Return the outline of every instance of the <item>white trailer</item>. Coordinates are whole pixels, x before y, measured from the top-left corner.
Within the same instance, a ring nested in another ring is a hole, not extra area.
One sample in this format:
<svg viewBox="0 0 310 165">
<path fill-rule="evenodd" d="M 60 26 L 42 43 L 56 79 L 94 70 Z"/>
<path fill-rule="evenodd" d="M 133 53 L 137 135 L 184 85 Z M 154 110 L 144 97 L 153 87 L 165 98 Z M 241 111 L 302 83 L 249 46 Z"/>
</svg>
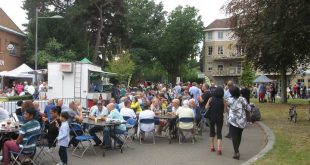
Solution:
<svg viewBox="0 0 310 165">
<path fill-rule="evenodd" d="M 86 100 L 97 99 L 101 98 L 108 101 L 111 97 L 111 85 L 109 82 L 110 76 L 117 74 L 102 71 L 100 67 L 89 63 L 77 62 L 71 62 L 67 63 L 61 62 L 62 63 L 54 62 L 50 62 L 48 65 L 48 91 L 47 95 L 48 99 L 65 98 L 77 100 Z"/>
</svg>

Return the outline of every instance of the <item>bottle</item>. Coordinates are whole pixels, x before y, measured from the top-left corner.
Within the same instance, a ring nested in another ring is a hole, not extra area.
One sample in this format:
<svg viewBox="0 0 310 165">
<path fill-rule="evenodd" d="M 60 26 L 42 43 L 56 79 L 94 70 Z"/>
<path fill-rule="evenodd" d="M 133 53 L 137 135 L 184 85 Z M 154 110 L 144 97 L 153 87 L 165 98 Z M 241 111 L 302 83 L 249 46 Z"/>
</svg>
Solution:
<svg viewBox="0 0 310 165">
<path fill-rule="evenodd" d="M 102 100 L 103 99 L 102 94 L 100 94 L 99 99 L 100 100 Z"/>
<path fill-rule="evenodd" d="M 95 118 L 95 123 L 99 122 L 98 121 L 98 118 L 96 116 Z"/>
</svg>

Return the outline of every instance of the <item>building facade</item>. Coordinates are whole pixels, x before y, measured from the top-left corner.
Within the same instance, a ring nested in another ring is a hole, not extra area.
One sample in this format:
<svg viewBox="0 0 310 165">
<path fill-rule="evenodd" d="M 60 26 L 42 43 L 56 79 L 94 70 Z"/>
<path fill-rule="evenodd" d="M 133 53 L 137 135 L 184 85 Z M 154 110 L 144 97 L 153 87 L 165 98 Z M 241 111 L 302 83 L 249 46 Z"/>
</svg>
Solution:
<svg viewBox="0 0 310 165">
<path fill-rule="evenodd" d="M 233 33 L 229 25 L 229 19 L 217 19 L 205 28 L 204 49 L 204 71 L 206 76 L 214 83 L 220 85 L 225 84 L 229 79 L 237 83 L 242 71 L 242 63 L 244 59 L 243 51 L 242 51 L 241 47 L 237 45 L 237 41 L 233 38 Z"/>
<path fill-rule="evenodd" d="M 26 35 L 21 31 L 18 27 L 0 7 L 0 71 L 9 71 L 21 65 L 24 61 L 23 54 L 22 56 L 21 50 L 24 44 Z"/>
</svg>

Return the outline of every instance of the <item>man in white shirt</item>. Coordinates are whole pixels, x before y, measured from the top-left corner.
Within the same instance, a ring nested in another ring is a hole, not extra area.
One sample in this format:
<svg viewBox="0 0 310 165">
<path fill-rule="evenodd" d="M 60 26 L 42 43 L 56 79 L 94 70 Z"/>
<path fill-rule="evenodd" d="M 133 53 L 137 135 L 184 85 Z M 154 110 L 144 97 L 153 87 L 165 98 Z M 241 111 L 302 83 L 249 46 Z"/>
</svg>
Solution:
<svg viewBox="0 0 310 165">
<path fill-rule="evenodd" d="M 185 100 L 184 102 L 183 100 L 183 107 L 178 109 L 176 112 L 176 116 L 177 115 L 179 119 L 182 118 L 193 118 L 194 120 L 194 115 L 193 108 L 192 110 L 189 106 L 189 101 Z M 187 130 L 191 129 L 191 133 L 194 134 L 194 122 L 179 122 L 179 126 L 177 126 L 181 129 L 185 129 Z M 181 130 L 180 132 L 182 137 L 182 139 L 185 139 L 184 135 Z M 193 99 L 192 101 L 194 101 Z"/>
<path fill-rule="evenodd" d="M 96 108 L 95 106 L 91 107 L 93 108 L 90 114 L 89 119 L 94 120 L 97 118 L 98 119 L 100 119 L 108 115 L 109 112 L 107 108 L 103 106 L 103 102 L 102 100 L 98 100 Z M 94 139 L 95 145 L 93 146 L 98 146 L 103 142 L 97 137 L 96 132 L 103 131 L 103 128 L 99 126 L 95 126 L 90 129 L 89 130 L 89 134 L 94 137 Z"/>
<path fill-rule="evenodd" d="M 154 123 L 148 124 L 140 124 L 139 122 L 139 129 L 138 129 L 140 133 L 140 130 L 144 131 L 142 133 L 141 131 L 142 140 L 144 137 L 144 132 L 149 132 L 155 129 L 155 125 Z M 155 115 L 156 114 L 152 111 L 148 109 L 148 106 L 147 109 L 139 113 L 139 120 L 144 119 L 154 119 Z"/>
<path fill-rule="evenodd" d="M 126 100 L 124 103 L 125 107 L 124 107 L 120 110 L 120 114 L 124 117 L 126 116 L 127 117 L 134 118 L 132 119 L 136 118 L 136 115 L 134 111 L 132 111 L 134 110 L 130 108 L 131 104 L 131 101 L 130 100 Z"/>
</svg>

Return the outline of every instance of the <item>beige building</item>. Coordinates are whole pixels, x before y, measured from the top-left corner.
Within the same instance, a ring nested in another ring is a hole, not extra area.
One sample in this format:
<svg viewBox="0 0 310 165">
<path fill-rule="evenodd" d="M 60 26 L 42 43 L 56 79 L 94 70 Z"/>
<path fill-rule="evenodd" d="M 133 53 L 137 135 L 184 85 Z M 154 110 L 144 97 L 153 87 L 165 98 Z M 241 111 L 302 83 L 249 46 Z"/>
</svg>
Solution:
<svg viewBox="0 0 310 165">
<path fill-rule="evenodd" d="M 232 80 L 236 83 L 238 83 L 238 78 L 240 77 L 242 69 L 242 62 L 244 59 L 243 52 L 240 46 L 237 45 L 237 41 L 233 38 L 233 33 L 229 25 L 229 19 L 217 19 L 205 28 L 204 49 L 204 70 L 205 74 L 211 81 L 218 85 L 222 85 L 228 81 L 228 80 Z"/>
</svg>

